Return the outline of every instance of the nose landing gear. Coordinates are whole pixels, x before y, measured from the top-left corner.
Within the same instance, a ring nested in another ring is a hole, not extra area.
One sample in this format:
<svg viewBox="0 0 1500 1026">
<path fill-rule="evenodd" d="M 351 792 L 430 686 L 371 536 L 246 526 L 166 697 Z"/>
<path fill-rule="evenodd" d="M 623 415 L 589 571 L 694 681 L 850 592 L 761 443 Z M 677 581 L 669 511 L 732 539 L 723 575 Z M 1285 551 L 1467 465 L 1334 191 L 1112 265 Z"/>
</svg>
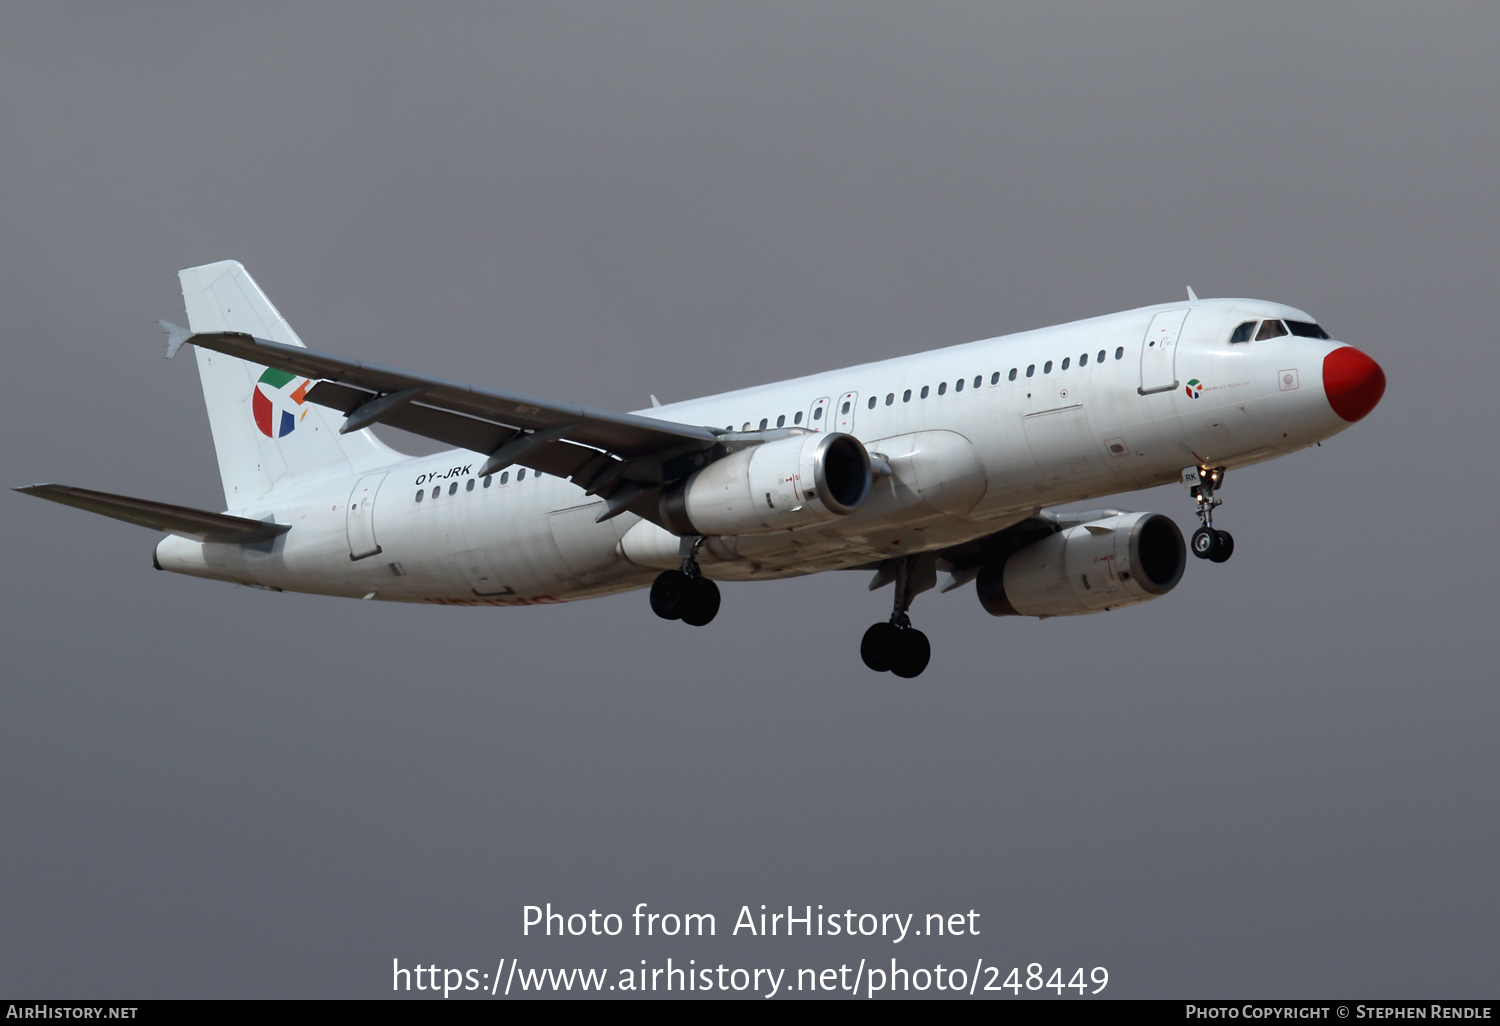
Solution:
<svg viewBox="0 0 1500 1026">
<path fill-rule="evenodd" d="M 720 606 L 720 592 L 715 583 L 703 576 L 696 560 L 696 553 L 704 539 L 700 536 L 682 540 L 682 561 L 680 569 L 664 571 L 654 581 L 650 591 L 650 601 L 653 611 L 662 619 L 679 620 L 691 626 L 705 626 L 715 618 Z"/>
<path fill-rule="evenodd" d="M 861 658 L 869 669 L 878 672 L 890 672 L 901 678 L 910 679 L 919 676 L 930 662 L 931 647 L 926 635 L 912 626 L 907 612 L 918 590 L 912 586 L 911 574 L 914 557 L 901 557 L 892 561 L 895 565 L 895 592 L 892 615 L 888 621 L 876 623 L 865 632 L 860 647 Z"/>
<path fill-rule="evenodd" d="M 1196 513 L 1201 525 L 1192 535 L 1190 546 L 1195 556 L 1218 563 L 1226 562 L 1234 551 L 1234 540 L 1228 532 L 1215 529 L 1213 525 L 1213 510 L 1224 501 L 1215 496 L 1216 489 L 1221 486 L 1226 468 L 1198 466 L 1184 469 L 1182 475 L 1183 484 L 1188 487 L 1197 504 Z"/>
</svg>

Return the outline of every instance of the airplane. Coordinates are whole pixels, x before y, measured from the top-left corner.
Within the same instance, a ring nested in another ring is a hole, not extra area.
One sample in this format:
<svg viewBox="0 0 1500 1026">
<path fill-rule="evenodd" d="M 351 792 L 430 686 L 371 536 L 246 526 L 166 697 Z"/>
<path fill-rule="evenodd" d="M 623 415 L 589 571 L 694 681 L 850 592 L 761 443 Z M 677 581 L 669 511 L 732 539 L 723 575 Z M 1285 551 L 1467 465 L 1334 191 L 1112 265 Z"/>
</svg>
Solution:
<svg viewBox="0 0 1500 1026">
<path fill-rule="evenodd" d="M 1226 472 L 1310 447 L 1367 416 L 1384 394 L 1385 374 L 1368 354 L 1330 337 L 1311 315 L 1286 305 L 1249 299 L 1199 299 L 1156 305 L 686 401 L 625 414 L 444 380 L 309 350 L 239 262 L 225 260 L 179 272 L 189 328 L 163 322 L 169 358 L 185 344 L 194 348 L 224 491 L 225 513 L 52 484 L 16 490 L 167 533 L 153 551 L 155 568 L 269 590 L 463 606 L 507 606 L 570 601 L 648 587 L 651 608 L 660 618 L 707 626 L 721 606 L 717 581 L 773 580 L 842 568 L 872 571 L 871 590 L 894 584 L 891 616 L 866 630 L 859 651 L 869 669 L 914 679 L 928 666 L 932 647 L 908 615 L 917 594 L 972 584 L 990 614 L 1047 617 L 1099 612 L 1148 601 L 1170 592 L 1184 575 L 1187 553 L 1215 563 L 1230 558 L 1234 539 L 1213 524 Z M 1160 513 L 1052 508 L 1179 480 L 1189 489 L 1199 525 L 1187 543 L 1174 521 Z M 434 456 L 409 456 L 388 447 L 370 429 L 380 423 L 454 447 Z"/>
</svg>

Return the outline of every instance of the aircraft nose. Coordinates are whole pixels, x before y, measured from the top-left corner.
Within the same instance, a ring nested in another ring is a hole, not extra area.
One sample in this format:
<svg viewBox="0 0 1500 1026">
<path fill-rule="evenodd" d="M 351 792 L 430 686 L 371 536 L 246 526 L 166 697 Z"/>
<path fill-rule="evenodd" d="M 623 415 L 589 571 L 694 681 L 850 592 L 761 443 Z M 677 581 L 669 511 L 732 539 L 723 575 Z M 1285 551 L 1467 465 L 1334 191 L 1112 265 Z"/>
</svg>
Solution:
<svg viewBox="0 0 1500 1026">
<path fill-rule="evenodd" d="M 1367 415 L 1382 398 L 1386 385 L 1385 373 L 1374 360 L 1359 350 L 1348 345 L 1329 352 L 1323 363 L 1323 383 L 1329 403 L 1338 416 L 1351 423 L 1358 421 Z"/>
</svg>

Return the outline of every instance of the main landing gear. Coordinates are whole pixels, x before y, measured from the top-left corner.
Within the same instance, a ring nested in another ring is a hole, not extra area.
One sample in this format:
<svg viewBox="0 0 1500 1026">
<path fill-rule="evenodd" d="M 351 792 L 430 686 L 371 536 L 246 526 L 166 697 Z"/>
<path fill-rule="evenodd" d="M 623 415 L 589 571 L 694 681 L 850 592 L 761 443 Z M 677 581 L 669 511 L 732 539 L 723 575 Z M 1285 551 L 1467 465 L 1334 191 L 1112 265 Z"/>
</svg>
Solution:
<svg viewBox="0 0 1500 1026">
<path fill-rule="evenodd" d="M 888 621 L 874 624 L 864 634 L 860 648 L 861 656 L 866 666 L 876 672 L 890 672 L 901 678 L 915 678 L 924 671 L 930 661 L 931 647 L 925 634 L 912 626 L 907 612 L 915 596 L 910 581 L 913 557 L 901 557 L 896 560 L 895 594 L 892 615 Z"/>
<path fill-rule="evenodd" d="M 669 620 L 679 620 L 691 626 L 705 626 L 715 618 L 720 606 L 720 593 L 716 583 L 702 576 L 695 554 L 704 540 L 700 537 L 683 539 L 681 569 L 664 571 L 655 579 L 650 591 L 650 602 L 653 610 L 659 617 Z"/>
<path fill-rule="evenodd" d="M 1234 552 L 1234 542 L 1230 533 L 1213 528 L 1213 510 L 1223 502 L 1215 494 L 1216 489 L 1221 486 L 1226 468 L 1199 466 L 1183 470 L 1183 480 L 1197 504 L 1196 513 L 1201 525 L 1192 535 L 1190 546 L 1195 556 L 1218 563 L 1226 562 Z"/>
</svg>

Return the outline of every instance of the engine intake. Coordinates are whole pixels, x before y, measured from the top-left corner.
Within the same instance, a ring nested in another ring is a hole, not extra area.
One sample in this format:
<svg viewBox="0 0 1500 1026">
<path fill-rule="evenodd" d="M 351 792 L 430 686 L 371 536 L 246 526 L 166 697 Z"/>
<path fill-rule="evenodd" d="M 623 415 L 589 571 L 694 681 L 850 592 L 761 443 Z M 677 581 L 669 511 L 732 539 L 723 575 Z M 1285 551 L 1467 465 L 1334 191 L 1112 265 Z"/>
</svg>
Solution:
<svg viewBox="0 0 1500 1026">
<path fill-rule="evenodd" d="M 853 435 L 835 432 L 797 435 L 734 452 L 718 460 L 663 493 L 660 509 L 664 523 L 678 535 L 738 535 L 787 529 L 821 522 L 856 511 L 870 495 L 872 478 L 869 454 Z"/>
<path fill-rule="evenodd" d="M 1182 534 L 1172 519 L 1156 513 L 1131 513 L 1112 516 L 1054 533 L 1012 553 L 1004 562 L 985 566 L 976 581 L 980 602 L 991 615 L 1061 616 L 1100 611 L 1146 601 L 1171 591 L 1181 579 L 1186 565 L 1186 548 Z"/>
</svg>

